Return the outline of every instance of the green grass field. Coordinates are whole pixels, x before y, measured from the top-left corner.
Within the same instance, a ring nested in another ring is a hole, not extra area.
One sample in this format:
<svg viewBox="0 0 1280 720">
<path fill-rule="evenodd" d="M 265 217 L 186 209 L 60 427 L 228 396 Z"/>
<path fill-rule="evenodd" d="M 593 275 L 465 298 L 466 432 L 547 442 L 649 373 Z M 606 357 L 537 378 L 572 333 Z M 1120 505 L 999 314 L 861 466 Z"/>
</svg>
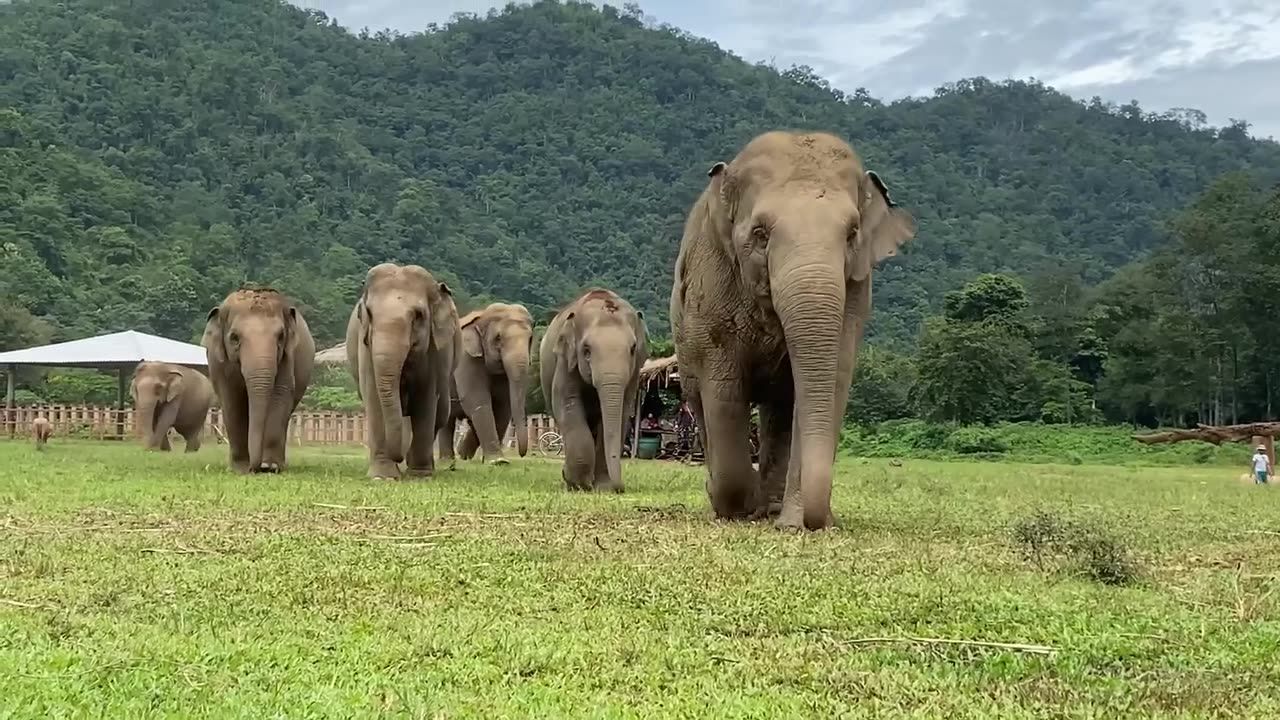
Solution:
<svg viewBox="0 0 1280 720">
<path fill-rule="evenodd" d="M 468 463 L 427 482 L 366 481 L 362 448 L 294 451 L 288 475 L 240 477 L 224 471 L 225 446 L 208 446 L 198 454 L 146 454 L 137 446 L 61 441 L 39 454 L 28 443 L 0 442 L 0 717 L 476 717 L 711 718 L 852 717 L 1280 717 L 1280 490 L 1240 482 L 1241 467 L 1160 468 L 841 460 L 835 501 L 843 528 L 811 536 L 780 533 L 767 524 L 721 524 L 709 517 L 701 468 L 641 461 L 627 463 L 625 496 L 573 496 L 562 490 L 555 461 L 528 458 L 498 469 Z M 1040 510 L 1088 524 L 1131 554 L 1140 571 L 1129 585 L 1103 584 L 1069 562 L 1028 560 L 1011 529 Z"/>
</svg>

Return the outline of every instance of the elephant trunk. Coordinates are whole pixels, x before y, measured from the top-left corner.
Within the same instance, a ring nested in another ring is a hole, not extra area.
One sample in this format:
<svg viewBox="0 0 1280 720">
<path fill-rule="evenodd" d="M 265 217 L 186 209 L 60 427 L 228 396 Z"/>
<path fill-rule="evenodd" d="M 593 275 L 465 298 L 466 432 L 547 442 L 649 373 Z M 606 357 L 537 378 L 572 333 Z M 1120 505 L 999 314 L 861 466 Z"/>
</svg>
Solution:
<svg viewBox="0 0 1280 720">
<path fill-rule="evenodd" d="M 276 359 L 273 355 L 255 359 L 251 364 L 242 360 L 242 365 L 248 403 L 249 424 L 248 435 L 250 470 L 255 471 L 261 468 L 264 455 L 265 436 L 268 431 L 267 420 L 274 389 L 277 366 Z"/>
<path fill-rule="evenodd" d="M 622 418 L 628 379 L 624 376 L 606 376 L 596 383 L 600 405 L 606 466 L 611 486 L 617 491 L 621 491 L 623 486 L 621 476 L 621 452 L 624 418 Z"/>
<path fill-rule="evenodd" d="M 155 430 L 156 410 L 157 402 L 155 398 L 150 398 L 137 401 L 136 408 L 136 423 L 146 449 L 157 449 L 160 445 L 160 439 L 156 435 Z"/>
<path fill-rule="evenodd" d="M 404 429 L 403 410 L 401 402 L 401 376 L 408 350 L 407 344 L 376 348 L 372 356 L 372 369 L 374 374 L 377 397 L 381 408 L 386 455 L 392 462 L 399 463 L 404 460 Z"/>
<path fill-rule="evenodd" d="M 527 387 L 529 379 L 529 358 L 528 353 L 511 356 L 504 355 L 504 364 L 509 386 L 511 418 L 516 438 L 519 455 L 523 457 L 527 455 L 529 442 L 528 427 L 526 412 L 526 405 Z"/>
<path fill-rule="evenodd" d="M 815 241 L 808 247 L 790 252 L 771 276 L 772 296 L 785 336 L 795 387 L 794 413 L 799 434 L 799 457 L 792 456 L 792 462 L 799 462 L 801 495 L 804 525 L 811 530 L 824 528 L 829 522 L 836 434 L 836 385 L 845 300 L 845 285 L 841 257 L 842 247 L 832 247 L 830 253 L 815 252 L 819 243 Z"/>
</svg>

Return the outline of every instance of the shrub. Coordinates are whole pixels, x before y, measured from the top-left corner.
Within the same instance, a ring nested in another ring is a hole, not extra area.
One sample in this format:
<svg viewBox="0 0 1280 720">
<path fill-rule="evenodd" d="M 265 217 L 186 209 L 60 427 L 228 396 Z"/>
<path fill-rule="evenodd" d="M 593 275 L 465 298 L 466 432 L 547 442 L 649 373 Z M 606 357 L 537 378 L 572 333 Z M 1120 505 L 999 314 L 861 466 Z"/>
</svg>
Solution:
<svg viewBox="0 0 1280 720">
<path fill-rule="evenodd" d="M 954 431 L 947 436 L 945 443 L 947 449 L 960 454 L 992 453 L 997 454 L 1006 452 L 1009 448 L 1008 443 L 995 431 L 987 428 L 977 427 L 966 427 Z"/>
<path fill-rule="evenodd" d="M 1208 444 L 1199 444 L 1193 450 L 1191 456 L 1193 461 L 1198 464 L 1206 464 L 1212 461 L 1216 455 L 1216 448 Z"/>
<path fill-rule="evenodd" d="M 1041 510 L 1015 523 L 1011 533 L 1015 544 L 1021 548 L 1024 559 L 1034 563 L 1039 570 L 1045 570 L 1048 561 L 1055 560 L 1058 568 L 1106 585 L 1127 585 L 1137 580 L 1142 572 L 1139 564 L 1119 540 L 1100 527 L 1075 522 L 1053 513 Z"/>
</svg>

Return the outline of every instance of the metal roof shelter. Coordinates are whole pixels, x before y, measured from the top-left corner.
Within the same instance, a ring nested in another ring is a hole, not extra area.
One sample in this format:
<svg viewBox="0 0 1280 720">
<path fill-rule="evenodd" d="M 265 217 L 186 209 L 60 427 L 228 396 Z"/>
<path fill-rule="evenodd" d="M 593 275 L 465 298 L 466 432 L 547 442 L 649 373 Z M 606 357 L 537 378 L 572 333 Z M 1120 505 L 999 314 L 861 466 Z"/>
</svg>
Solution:
<svg viewBox="0 0 1280 720">
<path fill-rule="evenodd" d="M 127 375 L 140 363 L 146 361 L 166 362 L 196 368 L 207 368 L 206 350 L 201 346 L 130 330 L 70 341 L 0 353 L 0 365 L 6 366 L 7 378 L 6 408 L 13 408 L 15 395 L 14 374 L 18 366 L 68 367 L 94 369 L 106 372 L 115 371 L 118 375 L 118 410 L 123 410 Z M 123 414 L 118 418 L 118 425 L 123 426 Z"/>
</svg>

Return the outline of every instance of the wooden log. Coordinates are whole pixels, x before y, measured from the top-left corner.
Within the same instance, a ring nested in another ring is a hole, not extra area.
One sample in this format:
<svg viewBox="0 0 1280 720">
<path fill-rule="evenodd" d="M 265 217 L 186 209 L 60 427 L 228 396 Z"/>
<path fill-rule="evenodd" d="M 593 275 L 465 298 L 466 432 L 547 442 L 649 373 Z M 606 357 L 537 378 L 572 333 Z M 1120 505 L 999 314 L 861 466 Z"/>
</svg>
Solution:
<svg viewBox="0 0 1280 720">
<path fill-rule="evenodd" d="M 1247 441 L 1256 437 L 1273 438 L 1280 433 L 1280 422 L 1263 422 L 1229 426 L 1218 426 L 1198 425 L 1195 429 L 1175 430 L 1156 433 L 1136 434 L 1132 436 L 1134 440 L 1147 444 L 1171 443 L 1192 440 L 1197 440 L 1219 445 L 1224 442 Z"/>
</svg>

